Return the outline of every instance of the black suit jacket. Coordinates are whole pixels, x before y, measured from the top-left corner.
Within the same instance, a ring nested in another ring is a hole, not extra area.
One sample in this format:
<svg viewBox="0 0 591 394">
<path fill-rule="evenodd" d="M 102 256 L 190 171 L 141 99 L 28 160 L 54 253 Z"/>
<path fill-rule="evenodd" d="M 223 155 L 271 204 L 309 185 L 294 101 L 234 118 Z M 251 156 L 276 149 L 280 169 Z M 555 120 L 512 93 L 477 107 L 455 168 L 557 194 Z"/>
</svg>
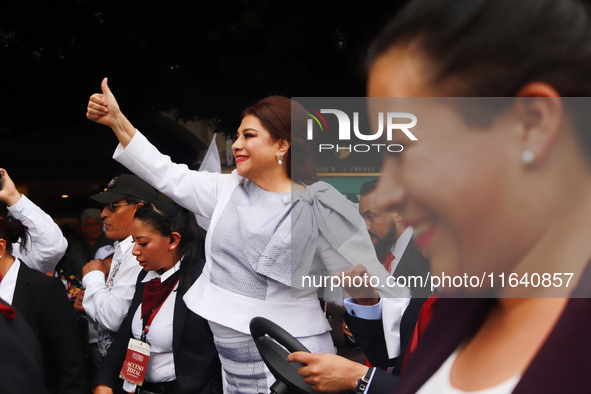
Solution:
<svg viewBox="0 0 591 394">
<path fill-rule="evenodd" d="M 3 394 L 43 393 L 43 369 L 41 356 L 37 341 L 31 329 L 18 311 L 16 315 L 13 319 L 7 318 L 0 313 L 0 386 Z M 4 301 L 0 300 L 0 304 L 7 305 Z"/>
<path fill-rule="evenodd" d="M 427 297 L 432 293 L 429 286 L 411 288 L 411 300 L 402 317 L 400 328 L 400 338 L 401 352 L 398 358 L 389 359 L 387 351 L 382 320 L 366 320 L 353 316 L 347 315 L 345 319 L 355 339 L 371 364 L 380 369 L 385 370 L 389 367 L 393 367 L 393 373 L 399 376 L 402 365 L 403 357 L 414 330 L 420 310 Z M 409 277 L 414 276 L 423 278 L 424 285 L 429 269 L 429 261 L 422 254 L 412 238 L 393 274 L 394 277 L 400 276 Z"/>
<path fill-rule="evenodd" d="M 221 366 L 216 348 L 213 341 L 213 335 L 206 320 L 188 309 L 182 298 L 187 289 L 179 285 L 176 295 L 173 323 L 173 351 L 176 376 L 180 389 L 179 394 L 190 393 L 214 394 L 222 393 Z M 124 381 L 118 377 L 124 361 L 129 340 L 132 336 L 131 328 L 133 316 L 141 303 L 145 283 L 140 282 L 146 275 L 147 271 L 142 271 L 138 277 L 135 293 L 126 318 L 123 322 L 95 378 L 94 385 L 105 385 L 110 387 L 117 393 L 121 388 Z M 190 279 L 195 282 L 201 271 L 203 265 L 193 268 Z"/>
<path fill-rule="evenodd" d="M 21 262 L 17 279 L 12 305 L 26 320 L 34 333 L 40 346 L 43 361 L 45 381 L 45 389 L 47 393 L 66 393 L 79 394 L 85 390 L 85 369 L 83 349 L 80 336 L 75 318 L 75 312 L 69 302 L 63 285 L 57 278 L 53 278 L 32 269 L 25 264 Z"/>
</svg>

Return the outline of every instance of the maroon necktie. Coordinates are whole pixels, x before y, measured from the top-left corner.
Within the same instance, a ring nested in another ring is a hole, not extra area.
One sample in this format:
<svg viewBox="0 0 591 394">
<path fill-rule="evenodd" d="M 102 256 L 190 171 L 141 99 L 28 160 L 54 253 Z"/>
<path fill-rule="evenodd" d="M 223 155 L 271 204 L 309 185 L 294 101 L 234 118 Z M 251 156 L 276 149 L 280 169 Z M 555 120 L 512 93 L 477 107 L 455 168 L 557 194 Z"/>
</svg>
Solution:
<svg viewBox="0 0 591 394">
<path fill-rule="evenodd" d="M 165 300 L 172 290 L 177 280 L 172 280 L 177 276 L 176 274 L 171 276 L 162 283 L 160 278 L 155 278 L 146 283 L 142 298 L 142 319 L 144 319 L 159 305 Z"/>
</svg>

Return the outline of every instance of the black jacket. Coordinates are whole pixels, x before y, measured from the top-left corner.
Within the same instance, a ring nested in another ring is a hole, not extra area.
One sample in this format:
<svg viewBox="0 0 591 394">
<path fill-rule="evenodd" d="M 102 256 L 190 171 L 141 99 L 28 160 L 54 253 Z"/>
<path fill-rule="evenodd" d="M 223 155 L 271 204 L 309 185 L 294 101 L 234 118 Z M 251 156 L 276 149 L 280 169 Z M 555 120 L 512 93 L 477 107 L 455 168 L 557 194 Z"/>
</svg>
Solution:
<svg viewBox="0 0 591 394">
<path fill-rule="evenodd" d="M 67 393 L 78 394 L 86 390 L 85 379 L 85 364 L 82 341 L 75 318 L 75 312 L 68 299 L 63 284 L 56 278 L 50 277 L 30 268 L 25 264 L 21 262 L 14 293 L 12 306 L 25 318 L 35 335 L 40 346 L 43 361 L 46 392 L 63 394 Z"/>
<path fill-rule="evenodd" d="M 18 311 L 16 315 L 13 319 L 7 318 L 0 312 L 0 383 L 3 394 L 8 394 L 39 393 L 43 392 L 43 369 L 41 356 L 36 338 L 28 325 Z M 0 300 L 0 304 L 7 305 L 4 301 Z"/>
</svg>

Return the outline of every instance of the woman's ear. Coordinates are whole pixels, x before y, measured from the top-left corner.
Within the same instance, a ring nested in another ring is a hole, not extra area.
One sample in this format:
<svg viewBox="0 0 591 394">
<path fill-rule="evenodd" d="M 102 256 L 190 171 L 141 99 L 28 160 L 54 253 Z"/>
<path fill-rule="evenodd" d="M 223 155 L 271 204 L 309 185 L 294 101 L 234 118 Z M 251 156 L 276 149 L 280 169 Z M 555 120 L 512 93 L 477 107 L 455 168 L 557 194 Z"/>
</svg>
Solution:
<svg viewBox="0 0 591 394">
<path fill-rule="evenodd" d="M 278 153 L 285 155 L 289 149 L 291 143 L 285 139 L 280 139 L 279 142 Z"/>
<path fill-rule="evenodd" d="M 169 250 L 171 251 L 175 250 L 180 242 L 181 236 L 178 232 L 173 232 L 170 236 L 170 241 Z"/>
<path fill-rule="evenodd" d="M 516 103 L 516 110 L 523 126 L 523 134 L 522 139 L 523 151 L 528 153 L 530 157 L 526 162 L 531 163 L 543 160 L 547 155 L 561 129 L 563 120 L 563 105 L 560 96 L 553 87 L 545 83 L 536 82 L 527 85 L 521 89 L 517 96 Z"/>
</svg>

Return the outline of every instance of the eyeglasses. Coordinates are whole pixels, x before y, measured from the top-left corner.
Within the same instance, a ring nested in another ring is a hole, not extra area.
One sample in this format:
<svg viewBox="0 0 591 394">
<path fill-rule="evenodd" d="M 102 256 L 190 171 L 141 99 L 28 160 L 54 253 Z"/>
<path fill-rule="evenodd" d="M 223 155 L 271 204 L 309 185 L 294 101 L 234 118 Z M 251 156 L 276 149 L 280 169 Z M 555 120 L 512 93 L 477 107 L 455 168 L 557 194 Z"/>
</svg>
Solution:
<svg viewBox="0 0 591 394">
<path fill-rule="evenodd" d="M 105 204 L 104 205 L 109 211 L 114 212 L 116 208 L 115 207 L 119 206 L 123 206 L 132 205 L 128 203 L 124 204 L 116 204 L 112 202 L 111 203 Z"/>
</svg>

